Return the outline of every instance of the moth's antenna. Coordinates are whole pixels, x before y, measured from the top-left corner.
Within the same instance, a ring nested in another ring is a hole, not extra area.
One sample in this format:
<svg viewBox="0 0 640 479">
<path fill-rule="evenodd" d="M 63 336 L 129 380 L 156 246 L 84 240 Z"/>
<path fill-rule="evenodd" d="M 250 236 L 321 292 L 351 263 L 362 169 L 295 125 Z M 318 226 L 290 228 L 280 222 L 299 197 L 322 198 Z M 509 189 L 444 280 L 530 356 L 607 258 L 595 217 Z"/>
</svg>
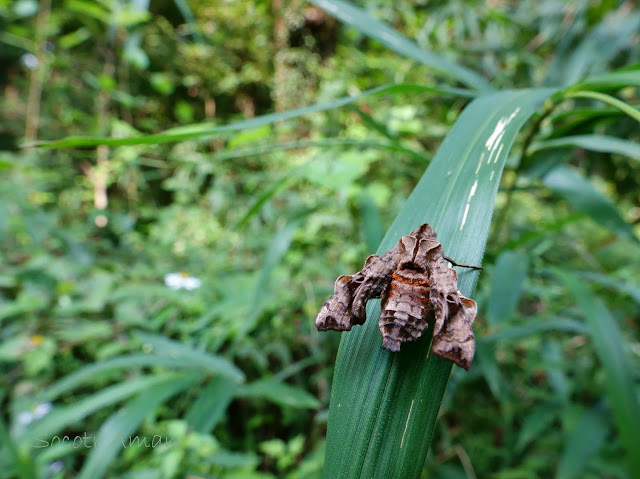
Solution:
<svg viewBox="0 0 640 479">
<path fill-rule="evenodd" d="M 459 263 L 456 262 L 450 258 L 446 256 L 443 256 L 445 260 L 449 261 L 452 265 L 460 267 L 464 267 L 473 269 L 482 270 L 483 268 L 484 267 L 470 265 Z"/>
</svg>

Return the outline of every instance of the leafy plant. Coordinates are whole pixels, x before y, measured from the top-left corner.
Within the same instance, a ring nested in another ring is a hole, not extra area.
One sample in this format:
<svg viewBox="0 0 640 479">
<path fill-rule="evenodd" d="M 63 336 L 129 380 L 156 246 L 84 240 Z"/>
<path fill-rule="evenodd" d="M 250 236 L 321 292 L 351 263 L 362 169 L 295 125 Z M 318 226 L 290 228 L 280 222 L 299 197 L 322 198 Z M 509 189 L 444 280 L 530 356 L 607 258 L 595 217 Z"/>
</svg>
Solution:
<svg viewBox="0 0 640 479">
<path fill-rule="evenodd" d="M 233 50 L 224 68 L 208 77 L 201 55 L 219 45 L 208 45 L 197 18 L 211 15 L 204 5 L 176 3 L 194 40 L 175 47 L 187 61 L 170 70 L 135 77 L 155 94 L 134 85 L 131 96 L 103 75 L 90 84 L 122 112 L 127 124 L 99 103 L 99 136 L 72 136 L 38 144 L 43 150 L 2 155 L 16 186 L 2 193 L 24 217 L 1 226 L 16 236 L 8 240 L 1 317 L 17 335 L 0 346 L 0 361 L 20 368 L 30 395 L 10 399 L 13 423 L 0 429 L 6 454 L 19 477 L 46 477 L 52 460 L 63 460 L 84 477 L 99 477 L 119 469 L 157 470 L 172 478 L 182 470 L 233 477 L 265 477 L 264 470 L 289 477 L 317 476 L 322 452 L 322 412 L 313 422 L 300 414 L 328 401 L 326 384 L 336 336 L 317 336 L 310 323 L 328 289 L 329 278 L 353 269 L 366 254 L 365 246 L 345 244 L 362 230 L 369 250 L 384 251 L 423 221 L 432 224 L 448 256 L 464 263 L 486 265 L 478 290 L 477 359 L 469 375 L 451 374 L 451 364 L 427 354 L 428 337 L 394 354 L 381 350 L 377 325 L 378 305 L 370 304 L 367 323 L 342 337 L 333 379 L 324 467 L 326 477 L 419 477 L 425 469 L 436 477 L 590 477 L 640 475 L 634 451 L 640 415 L 633 369 L 637 361 L 625 332 L 638 312 L 637 257 L 637 97 L 640 75 L 628 38 L 637 29 L 638 15 L 601 4 L 565 10 L 524 2 L 510 12 L 485 5 L 473 16 L 464 1 L 432 6 L 427 19 L 417 7 L 413 16 L 370 3 L 413 33 L 423 46 L 431 40 L 475 65 L 472 69 L 450 60 L 447 54 L 428 51 L 358 7 L 335 0 L 318 0 L 312 3 L 351 26 L 342 40 L 362 47 L 334 55 L 338 74 L 280 42 L 275 48 L 305 72 L 329 76 L 312 106 L 281 111 L 284 104 L 298 104 L 313 82 L 285 102 L 280 89 L 275 113 L 253 116 L 264 109 L 251 85 L 265 67 L 263 51 Z M 73 434 L 87 417 L 96 436 L 110 438 L 81 458 L 68 444 L 38 452 L 28 447 L 39 434 Z M 174 32 L 166 22 L 149 25 L 136 21 L 120 25 L 125 45 L 137 45 L 148 34 L 151 70 L 172 44 L 152 43 L 159 31 Z M 121 449 L 115 438 L 136 433 L 162 431 L 179 440 L 159 450 Z M 179 268 L 199 277 L 206 286 L 186 294 L 153 283 Z M 161 114 L 143 122 L 145 103 L 187 122 L 208 117 L 213 105 L 227 105 L 221 118 L 142 135 L 174 125 Z M 79 196 L 51 166 L 53 159 L 85 184 Z M 286 18 L 288 39 L 293 41 L 303 17 L 293 2 Z M 467 297 L 474 292 L 479 273 L 460 270 L 459 287 Z M 522 26 L 539 34 L 526 50 L 510 43 Z M 244 120 L 227 123 L 230 96 L 242 97 Z M 229 65 L 254 53 L 257 63 L 234 76 Z M 352 79 L 362 86 L 356 95 L 335 99 Z M 101 192 L 110 198 L 109 206 L 89 206 Z M 85 133 L 76 110 L 69 131 Z M 98 147 L 95 164 L 92 156 L 69 147 Z M 305 44 L 316 48 L 317 37 L 304 32 Z M 19 426 L 20 413 L 31 414 L 29 424 Z M 282 61 L 280 74 L 296 65 Z M 448 133 L 429 162 L 445 128 Z M 603 40 L 614 46 L 601 53 Z M 193 95 L 205 104 L 193 107 Z M 53 365 L 62 356 L 64 369 Z"/>
</svg>

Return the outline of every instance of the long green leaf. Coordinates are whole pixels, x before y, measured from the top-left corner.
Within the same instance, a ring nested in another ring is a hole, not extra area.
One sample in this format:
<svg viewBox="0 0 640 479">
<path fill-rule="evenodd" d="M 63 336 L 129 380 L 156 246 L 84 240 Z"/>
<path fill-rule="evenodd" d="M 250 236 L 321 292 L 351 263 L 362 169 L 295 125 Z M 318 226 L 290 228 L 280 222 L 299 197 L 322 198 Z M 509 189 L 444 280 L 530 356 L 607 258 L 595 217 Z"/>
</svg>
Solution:
<svg viewBox="0 0 640 479">
<path fill-rule="evenodd" d="M 452 62 L 443 57 L 422 49 L 414 42 L 410 40 L 386 24 L 374 18 L 365 11 L 351 4 L 338 0 L 309 0 L 326 11 L 331 15 L 345 23 L 354 27 L 366 35 L 384 45 L 393 51 L 413 59 L 436 70 L 446 74 L 462 82 L 471 87 L 485 92 L 493 90 L 490 84 L 478 74 L 466 68 Z"/>
<path fill-rule="evenodd" d="M 58 381 L 37 396 L 39 401 L 52 401 L 62 394 L 67 393 L 86 382 L 93 380 L 99 375 L 122 369 L 130 369 L 136 367 L 165 367 L 173 369 L 196 369 L 208 372 L 215 372 L 241 382 L 244 377 L 243 373 L 225 360 L 220 363 L 207 363 L 205 367 L 199 361 L 196 365 L 194 361 L 178 356 L 165 356 L 161 354 L 131 354 L 105 360 L 86 366 L 72 373 Z"/>
<path fill-rule="evenodd" d="M 531 147 L 530 153 L 543 150 L 559 148 L 582 148 L 588 150 L 607 153 L 614 153 L 626 156 L 640 162 L 640 145 L 631 141 L 605 135 L 593 135 L 578 135 L 552 139 L 535 143 Z"/>
<path fill-rule="evenodd" d="M 602 194 L 584 177 L 568 166 L 561 165 L 556 167 L 544 176 L 543 182 L 546 186 L 559 196 L 564 199 L 576 210 L 587 215 L 613 232 L 623 237 L 638 241 L 630 224 L 625 221 L 613 202 Z"/>
<path fill-rule="evenodd" d="M 588 464 L 589 460 L 595 457 L 604 444 L 609 431 L 608 422 L 604 414 L 595 408 L 584 412 L 571 431 L 567 436 L 563 453 L 559 461 L 556 473 L 556 479 L 570 479 L 584 477 L 583 474 Z"/>
<path fill-rule="evenodd" d="M 244 373 L 230 361 L 220 356 L 190 347 L 162 336 L 150 334 L 139 331 L 138 334 L 147 346 L 151 346 L 153 355 L 157 357 L 167 356 L 175 360 L 179 360 L 195 369 L 199 369 L 220 374 L 237 382 L 242 382 L 244 379 Z"/>
<path fill-rule="evenodd" d="M 553 332 L 555 331 L 560 332 L 571 333 L 577 335 L 586 334 L 588 331 L 582 322 L 570 319 L 566 319 L 553 317 L 547 318 L 542 318 L 538 317 L 535 322 L 530 322 L 521 325 L 505 327 L 498 332 L 487 335 L 479 339 L 479 342 L 490 344 L 494 342 L 506 340 L 512 341 L 542 333 Z"/>
<path fill-rule="evenodd" d="M 168 376 L 166 373 L 161 375 L 140 377 L 110 386 L 95 393 L 68 406 L 55 406 L 51 412 L 28 428 L 20 438 L 21 444 L 27 444 L 31 447 L 39 446 L 53 435 L 61 431 L 70 424 L 81 421 L 89 415 L 105 407 L 110 406 L 139 392 L 154 388 L 158 383 L 162 384 Z"/>
<path fill-rule="evenodd" d="M 264 378 L 251 383 L 241 385 L 237 392 L 237 397 L 248 398 L 259 398 L 266 399 L 280 405 L 289 407 L 314 409 L 318 407 L 318 402 L 316 398 L 304 390 L 270 378 Z"/>
<path fill-rule="evenodd" d="M 571 88 L 577 90 L 588 89 L 609 90 L 622 88 L 630 86 L 640 86 L 640 70 L 623 70 L 592 76 L 583 80 L 578 84 Z"/>
<path fill-rule="evenodd" d="M 214 377 L 209 382 L 201 391 L 197 399 L 192 405 L 185 417 L 187 424 L 196 431 L 205 434 L 210 433 L 217 423 L 223 416 L 229 403 L 230 403 L 238 386 L 237 383 L 224 377 Z"/>
<path fill-rule="evenodd" d="M 495 268 L 491 280 L 491 292 L 487 312 L 487 321 L 494 326 L 506 321 L 512 317 L 516 310 L 522 289 L 522 285 L 527 275 L 528 265 L 528 259 L 527 255 L 520 252 L 509 251 L 505 251 L 497 259 Z"/>
<path fill-rule="evenodd" d="M 625 349 L 622 335 L 615 320 L 602 301 L 594 295 L 590 289 L 575 275 L 563 270 L 554 270 L 555 274 L 568 288 L 576 300 L 588 325 L 596 352 L 605 371 L 606 393 L 620 436 L 621 442 L 627 453 L 626 461 L 628 466 L 629 477 L 640 477 L 640 456 L 637 452 L 640 441 L 640 403 L 637 398 L 634 369 Z"/>
<path fill-rule="evenodd" d="M 91 451 L 78 476 L 79 479 L 99 479 L 104 476 L 109 466 L 118 453 L 129 447 L 144 447 L 144 444 L 151 444 L 156 437 L 151 438 L 131 436 L 137 429 L 143 419 L 152 414 L 155 408 L 170 397 L 187 388 L 200 379 L 200 375 L 193 373 L 180 373 L 165 377 L 163 381 L 150 388 L 129 402 L 120 410 L 108 418 L 96 433 L 97 443 Z M 168 442 L 172 438 L 164 438 L 164 442 Z"/>
<path fill-rule="evenodd" d="M 610 288 L 622 293 L 630 296 L 634 301 L 640 305 L 640 285 L 636 283 L 632 283 L 628 281 L 617 279 L 611 276 L 589 272 L 576 271 L 575 273 L 584 278 Z"/>
<path fill-rule="evenodd" d="M 277 232 L 271 241 L 265 253 L 265 258 L 254 289 L 252 302 L 250 312 L 237 327 L 238 334 L 245 335 L 255 327 L 255 324 L 261 313 L 265 302 L 270 292 L 271 281 L 274 270 L 280 263 L 283 257 L 288 250 L 295 232 L 298 227 L 297 223 L 293 222 L 285 225 Z"/>
<path fill-rule="evenodd" d="M 587 90 L 588 91 L 570 91 L 564 95 L 567 98 L 584 98 L 597 100 L 608 104 L 616 108 L 637 121 L 640 122 L 640 111 L 624 102 L 610 95 Z"/>
<path fill-rule="evenodd" d="M 174 142 L 190 139 L 215 136 L 236 131 L 240 131 L 295 118 L 312 113 L 330 110 L 344 106 L 369 96 L 388 94 L 407 94 L 430 93 L 442 95 L 452 95 L 466 97 L 473 97 L 474 93 L 466 90 L 444 87 L 433 87 L 410 84 L 383 85 L 355 96 L 322 103 L 284 112 L 263 115 L 247 120 L 220 126 L 210 122 L 183 126 L 171 129 L 157 134 L 120 138 L 98 137 L 70 137 L 48 142 L 38 142 L 26 144 L 25 146 L 38 146 L 47 148 L 92 147 L 100 145 L 113 146 L 156 144 Z"/>
<path fill-rule="evenodd" d="M 429 337 L 404 346 L 400 353 L 391 353 L 381 348 L 382 339 L 378 329 L 379 301 L 370 301 L 367 311 L 369 319 L 365 325 L 343 334 L 337 360 L 331 399 L 325 467 L 325 477 L 330 478 L 414 478 L 420 476 L 444 390 L 451 370 L 451 363 L 428 354 Z M 457 261 L 469 264 L 480 264 L 485 246 L 497 190 L 505 160 L 517 133 L 526 121 L 554 90 L 548 89 L 498 92 L 476 100 L 466 108 L 442 144 L 437 154 L 384 238 L 378 252 L 388 251 L 403 236 L 425 221 L 433 226 L 446 254 Z M 479 272 L 460 269 L 458 289 L 471 297 Z"/>
</svg>

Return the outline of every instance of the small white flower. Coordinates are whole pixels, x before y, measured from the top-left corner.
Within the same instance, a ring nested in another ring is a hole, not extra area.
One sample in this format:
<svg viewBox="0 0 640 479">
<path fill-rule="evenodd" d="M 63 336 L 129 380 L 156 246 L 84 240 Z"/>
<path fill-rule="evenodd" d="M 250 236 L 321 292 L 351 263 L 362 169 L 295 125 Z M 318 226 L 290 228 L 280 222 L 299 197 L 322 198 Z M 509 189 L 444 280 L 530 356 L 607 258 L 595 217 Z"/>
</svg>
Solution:
<svg viewBox="0 0 640 479">
<path fill-rule="evenodd" d="M 62 461 L 58 460 L 53 462 L 48 465 L 48 469 L 50 473 L 55 474 L 58 472 L 63 471 L 61 470 L 65 467 Z"/>
<path fill-rule="evenodd" d="M 39 65 L 39 61 L 37 57 L 31 53 L 26 53 L 21 56 L 21 61 L 26 68 L 31 69 L 36 69 Z"/>
<path fill-rule="evenodd" d="M 201 280 L 198 278 L 190 276 L 184 272 L 179 273 L 170 273 L 165 275 L 164 280 L 165 284 L 169 287 L 174 290 L 184 289 L 189 290 L 193 290 L 199 288 L 201 285 Z"/>
<path fill-rule="evenodd" d="M 71 304 L 71 299 L 69 295 L 63 294 L 65 295 L 61 295 L 58 299 L 58 305 L 63 308 L 68 308 Z"/>
<path fill-rule="evenodd" d="M 27 411 L 24 411 L 19 413 L 17 420 L 19 424 L 25 426 L 31 423 L 34 419 L 34 418 L 33 414 Z"/>
<path fill-rule="evenodd" d="M 33 410 L 33 415 L 35 419 L 40 419 L 47 415 L 51 410 L 53 406 L 52 405 L 51 403 L 47 402 L 45 403 L 41 403 L 37 404 Z"/>
<path fill-rule="evenodd" d="M 51 403 L 47 402 L 45 403 L 39 403 L 35 406 L 29 411 L 23 411 L 18 414 L 17 420 L 19 424 L 25 426 L 31 423 L 35 420 L 40 419 L 47 415 L 53 407 Z"/>
</svg>

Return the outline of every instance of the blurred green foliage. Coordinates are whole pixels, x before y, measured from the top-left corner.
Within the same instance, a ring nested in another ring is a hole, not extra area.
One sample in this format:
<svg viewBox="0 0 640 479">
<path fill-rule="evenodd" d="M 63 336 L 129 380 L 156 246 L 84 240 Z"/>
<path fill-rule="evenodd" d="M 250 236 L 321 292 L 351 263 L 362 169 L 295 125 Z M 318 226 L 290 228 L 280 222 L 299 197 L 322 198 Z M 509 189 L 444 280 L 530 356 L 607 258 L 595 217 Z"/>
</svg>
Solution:
<svg viewBox="0 0 640 479">
<path fill-rule="evenodd" d="M 214 127 L 360 93 L 385 84 L 460 85 L 445 74 L 388 49 L 328 15 L 316 5 L 298 0 L 192 2 L 0 0 L 0 175 L 0 400 L 0 469 L 5 476 L 22 478 L 127 477 L 321 478 L 332 373 L 339 334 L 318 334 L 312 322 L 338 275 L 357 270 L 378 244 L 467 102 L 467 97 L 402 90 L 287 121 L 174 143 L 51 150 L 18 147 L 21 142 L 75 136 L 135 137 L 196 123 Z M 471 372 L 453 371 L 423 476 L 443 478 L 626 478 L 630 469 L 622 460 L 638 411 L 640 287 L 640 173 L 637 120 L 590 98 L 575 98 L 544 108 L 508 158 L 478 287 L 477 356 Z M 470 69 L 498 89 L 569 85 L 626 67 L 592 88 L 615 95 L 637 110 L 640 14 L 629 1 L 403 1 L 391 3 L 365 1 L 357 4 L 427 50 Z M 200 281 L 200 287 L 172 289 L 164 281 L 171 272 Z M 131 437 L 163 440 L 152 448 L 129 443 Z M 75 447 L 73 437 L 98 438 L 93 447 Z M 55 437 L 72 439 L 36 448 Z"/>
</svg>

